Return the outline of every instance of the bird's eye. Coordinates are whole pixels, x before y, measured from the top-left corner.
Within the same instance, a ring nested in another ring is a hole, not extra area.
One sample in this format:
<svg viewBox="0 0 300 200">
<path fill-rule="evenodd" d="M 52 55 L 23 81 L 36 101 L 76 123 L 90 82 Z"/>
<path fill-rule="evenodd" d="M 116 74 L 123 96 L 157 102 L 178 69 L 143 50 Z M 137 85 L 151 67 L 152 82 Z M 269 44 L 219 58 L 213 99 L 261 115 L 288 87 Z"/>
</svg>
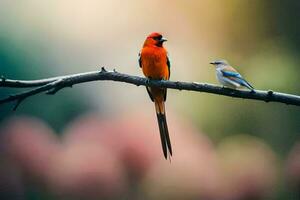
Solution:
<svg viewBox="0 0 300 200">
<path fill-rule="evenodd" d="M 158 41 L 162 39 L 162 36 L 161 35 L 153 37 L 153 39 Z"/>
</svg>

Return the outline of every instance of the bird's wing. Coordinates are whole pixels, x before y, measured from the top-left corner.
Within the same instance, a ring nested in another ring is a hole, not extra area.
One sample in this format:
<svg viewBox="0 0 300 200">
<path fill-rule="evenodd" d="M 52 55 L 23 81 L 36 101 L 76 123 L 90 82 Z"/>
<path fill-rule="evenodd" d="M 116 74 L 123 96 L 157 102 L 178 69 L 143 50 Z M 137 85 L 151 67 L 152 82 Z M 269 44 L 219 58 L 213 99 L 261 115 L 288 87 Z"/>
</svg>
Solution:
<svg viewBox="0 0 300 200">
<path fill-rule="evenodd" d="M 246 87 L 250 89 L 253 89 L 253 86 L 244 79 L 233 67 L 229 66 L 221 70 L 223 76 L 231 80 L 240 84 L 241 85 Z"/>
<path fill-rule="evenodd" d="M 168 54 L 167 55 L 167 61 L 168 71 L 169 75 L 168 73 L 168 80 L 170 78 L 170 74 L 171 74 L 170 70 L 171 66 L 170 61 Z M 164 97 L 164 101 L 166 101 L 167 95 L 167 90 L 165 89 Z"/>
<path fill-rule="evenodd" d="M 141 56 L 141 52 L 139 52 L 138 57 L 139 67 L 142 68 L 142 63 Z"/>
<path fill-rule="evenodd" d="M 242 78 L 242 77 L 233 67 L 229 66 L 225 67 L 225 68 L 221 70 L 223 76 L 231 79 L 232 78 Z"/>
<path fill-rule="evenodd" d="M 171 66 L 169 56 L 167 53 L 167 64 L 168 68 L 169 76 L 170 79 L 170 74 L 171 74 L 170 70 Z"/>
</svg>

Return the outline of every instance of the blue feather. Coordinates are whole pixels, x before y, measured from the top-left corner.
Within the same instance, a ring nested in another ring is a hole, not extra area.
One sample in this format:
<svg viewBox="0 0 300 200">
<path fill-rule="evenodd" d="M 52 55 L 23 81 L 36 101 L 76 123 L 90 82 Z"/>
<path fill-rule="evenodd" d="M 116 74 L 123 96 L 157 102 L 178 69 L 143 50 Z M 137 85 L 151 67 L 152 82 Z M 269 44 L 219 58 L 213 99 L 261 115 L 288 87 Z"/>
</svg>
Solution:
<svg viewBox="0 0 300 200">
<path fill-rule="evenodd" d="M 242 78 L 237 78 L 234 80 L 243 86 L 247 87 L 248 89 L 253 90 L 254 89 L 253 86 L 244 79 L 241 77 Z"/>
<path fill-rule="evenodd" d="M 223 71 L 222 69 L 221 73 L 222 71 L 223 76 L 227 77 L 231 77 L 242 78 L 242 77 L 238 72 L 228 71 Z"/>
<path fill-rule="evenodd" d="M 247 82 L 238 72 L 228 71 L 222 71 L 224 70 L 221 71 L 224 77 L 230 77 L 234 78 L 233 82 L 234 81 L 238 83 L 243 86 L 247 87 L 248 89 L 252 90 L 254 89 L 252 85 Z"/>
</svg>

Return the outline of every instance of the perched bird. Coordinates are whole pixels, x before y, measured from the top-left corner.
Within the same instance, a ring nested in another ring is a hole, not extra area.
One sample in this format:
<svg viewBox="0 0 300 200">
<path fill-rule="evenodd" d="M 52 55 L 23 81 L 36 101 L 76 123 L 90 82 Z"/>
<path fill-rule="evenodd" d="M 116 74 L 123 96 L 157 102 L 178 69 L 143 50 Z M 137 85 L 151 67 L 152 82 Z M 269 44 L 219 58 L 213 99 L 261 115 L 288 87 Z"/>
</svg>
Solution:
<svg viewBox="0 0 300 200">
<path fill-rule="evenodd" d="M 216 76 L 219 82 L 224 86 L 234 89 L 241 87 L 245 87 L 252 91 L 254 90 L 253 86 L 249 83 L 231 66 L 230 66 L 226 60 L 217 60 L 210 63 L 210 64 L 214 65 L 216 69 Z"/>
<path fill-rule="evenodd" d="M 147 37 L 139 54 L 139 65 L 142 69 L 144 75 L 150 80 L 169 80 L 170 76 L 170 62 L 168 56 L 167 50 L 163 47 L 163 43 L 168 40 L 159 33 L 154 32 L 147 36 Z M 172 157 L 172 149 L 169 134 L 166 118 L 165 107 L 165 103 L 167 95 L 167 91 L 166 88 L 152 87 L 146 87 L 148 93 L 151 100 L 154 102 L 155 106 L 158 123 L 160 133 L 161 143 L 163 151 L 164 156 L 167 160 L 168 155 Z"/>
</svg>

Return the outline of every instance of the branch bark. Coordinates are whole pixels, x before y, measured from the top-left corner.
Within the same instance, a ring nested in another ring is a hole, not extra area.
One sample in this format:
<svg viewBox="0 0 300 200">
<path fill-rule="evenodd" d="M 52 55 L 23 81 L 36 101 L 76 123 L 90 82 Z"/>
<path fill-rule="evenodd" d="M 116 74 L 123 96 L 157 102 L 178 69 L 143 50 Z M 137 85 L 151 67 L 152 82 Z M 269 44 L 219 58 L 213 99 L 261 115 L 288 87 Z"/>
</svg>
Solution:
<svg viewBox="0 0 300 200">
<path fill-rule="evenodd" d="M 143 85 L 144 86 L 158 87 L 182 90 L 210 93 L 237 98 L 250 99 L 268 102 L 277 102 L 292 105 L 300 106 L 300 96 L 289 94 L 274 92 L 271 90 L 267 91 L 257 90 L 253 91 L 241 90 L 235 90 L 207 83 L 189 82 L 170 81 L 160 80 L 151 80 L 137 76 L 120 73 L 116 71 L 106 71 L 103 67 L 102 70 L 70 75 L 56 77 L 44 79 L 28 81 L 22 80 L 14 80 L 2 78 L 0 82 L 0 87 L 21 88 L 35 88 L 20 93 L 14 94 L 0 100 L 0 105 L 9 102 L 16 101 L 17 103 L 14 109 L 24 100 L 29 97 L 40 93 L 53 94 L 66 87 L 71 87 L 74 85 L 88 82 L 108 80 L 133 84 L 137 86 Z"/>
</svg>

